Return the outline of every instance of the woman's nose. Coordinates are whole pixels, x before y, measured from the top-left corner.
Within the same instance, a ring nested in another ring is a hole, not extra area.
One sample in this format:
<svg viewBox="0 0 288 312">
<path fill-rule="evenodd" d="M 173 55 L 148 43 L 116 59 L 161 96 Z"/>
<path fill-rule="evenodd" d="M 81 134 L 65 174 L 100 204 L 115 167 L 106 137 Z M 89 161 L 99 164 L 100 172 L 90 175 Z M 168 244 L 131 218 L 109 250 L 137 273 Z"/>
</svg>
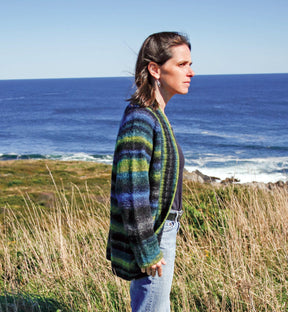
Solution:
<svg viewBox="0 0 288 312">
<path fill-rule="evenodd" d="M 194 77 L 195 76 L 195 72 L 191 69 L 193 68 L 189 68 L 189 70 L 188 74 L 190 77 Z"/>
</svg>

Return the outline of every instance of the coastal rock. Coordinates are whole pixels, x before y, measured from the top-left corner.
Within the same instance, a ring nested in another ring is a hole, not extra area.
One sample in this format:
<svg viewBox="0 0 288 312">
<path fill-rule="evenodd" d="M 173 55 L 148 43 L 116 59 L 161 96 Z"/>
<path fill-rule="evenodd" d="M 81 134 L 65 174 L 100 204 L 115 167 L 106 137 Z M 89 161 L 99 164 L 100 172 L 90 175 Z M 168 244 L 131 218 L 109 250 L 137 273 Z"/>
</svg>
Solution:
<svg viewBox="0 0 288 312">
<path fill-rule="evenodd" d="M 221 179 L 218 179 L 220 178 L 208 176 L 202 173 L 198 170 L 197 170 L 190 172 L 186 170 L 184 170 L 184 179 L 186 179 L 190 181 L 201 183 L 210 183 L 214 182 Z"/>
<path fill-rule="evenodd" d="M 239 183 L 240 181 L 240 180 L 233 177 L 229 178 L 225 178 L 227 179 L 221 181 L 221 184 L 226 184 Z"/>
<path fill-rule="evenodd" d="M 198 170 L 197 170 L 190 172 L 188 170 L 184 169 L 184 179 L 194 182 L 203 184 L 205 183 L 209 183 L 220 182 L 220 184 L 225 185 L 229 185 L 235 183 L 240 183 L 240 180 L 236 178 L 232 177 L 222 180 L 219 178 L 213 176 L 209 176 L 204 174 Z M 276 188 L 281 188 L 287 190 L 288 190 L 288 181 L 285 182 L 280 180 L 274 183 L 270 182 L 269 183 L 259 182 L 253 182 L 243 183 L 243 185 L 251 186 L 256 188 L 263 189 L 267 189 L 272 190 Z"/>
<path fill-rule="evenodd" d="M 288 181 L 286 182 L 279 180 L 281 181 L 274 182 L 276 183 L 269 182 L 267 185 L 268 189 L 272 190 L 276 188 L 288 189 Z"/>
<path fill-rule="evenodd" d="M 254 182 L 249 182 L 242 184 L 249 187 L 253 187 L 255 190 L 256 188 L 264 190 L 267 189 L 267 184 L 263 182 L 259 182 L 253 181 Z"/>
<path fill-rule="evenodd" d="M 262 182 L 255 182 L 257 181 L 245 183 L 243 185 L 260 189 L 265 190 L 272 190 L 270 191 L 277 189 L 283 189 L 288 191 L 288 181 L 286 182 L 280 180 L 274 183 L 270 182 L 266 183 Z"/>
</svg>

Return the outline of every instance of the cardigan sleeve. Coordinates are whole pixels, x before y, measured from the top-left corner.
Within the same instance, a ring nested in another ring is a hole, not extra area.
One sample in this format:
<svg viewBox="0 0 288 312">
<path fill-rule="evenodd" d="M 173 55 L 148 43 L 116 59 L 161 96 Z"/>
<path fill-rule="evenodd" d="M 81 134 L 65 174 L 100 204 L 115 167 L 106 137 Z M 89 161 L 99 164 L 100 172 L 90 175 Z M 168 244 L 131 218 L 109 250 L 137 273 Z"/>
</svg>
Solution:
<svg viewBox="0 0 288 312">
<path fill-rule="evenodd" d="M 119 132 L 116 144 L 116 175 L 115 194 L 117 199 L 118 207 L 121 211 L 124 229 L 129 241 L 130 246 L 134 254 L 138 266 L 143 268 L 148 267 L 160 261 L 163 256 L 159 246 L 157 235 L 154 232 L 154 221 L 151 213 L 150 200 L 150 184 L 149 179 L 150 163 L 152 158 L 153 146 L 153 128 L 155 122 L 149 114 L 143 112 L 143 110 L 132 110 L 132 112 L 127 114 L 122 121 Z"/>
</svg>

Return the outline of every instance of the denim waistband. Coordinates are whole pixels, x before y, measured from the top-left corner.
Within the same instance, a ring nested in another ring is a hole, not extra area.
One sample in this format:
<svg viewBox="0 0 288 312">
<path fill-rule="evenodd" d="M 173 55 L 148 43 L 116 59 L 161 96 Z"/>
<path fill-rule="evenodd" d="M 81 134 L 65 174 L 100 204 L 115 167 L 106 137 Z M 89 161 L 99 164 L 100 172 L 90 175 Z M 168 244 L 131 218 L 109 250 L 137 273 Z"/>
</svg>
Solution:
<svg viewBox="0 0 288 312">
<path fill-rule="evenodd" d="M 180 211 L 176 210 L 170 210 L 170 212 L 167 218 L 167 220 L 175 221 L 179 221 L 181 217 L 183 214 L 183 210 Z"/>
</svg>

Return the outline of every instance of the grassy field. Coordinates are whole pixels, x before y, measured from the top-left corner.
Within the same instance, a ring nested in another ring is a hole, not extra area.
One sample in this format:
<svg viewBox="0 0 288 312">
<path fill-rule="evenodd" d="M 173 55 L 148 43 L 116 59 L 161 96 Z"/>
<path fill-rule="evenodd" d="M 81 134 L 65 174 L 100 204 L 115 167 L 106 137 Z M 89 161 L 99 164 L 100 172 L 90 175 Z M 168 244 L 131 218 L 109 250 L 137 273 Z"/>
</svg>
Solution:
<svg viewBox="0 0 288 312">
<path fill-rule="evenodd" d="M 0 311 L 63 311 L 129 311 L 129 283 L 111 275 L 110 265 L 105 258 L 105 251 L 109 222 L 110 165 L 85 162 L 65 162 L 41 160 L 0 162 Z M 194 183 L 185 180 L 183 197 L 185 212 L 178 238 L 177 257 L 171 299 L 171 311 L 288 311 L 288 198 L 287 189 L 276 187 L 272 190 L 255 186 L 235 185 L 226 186 Z"/>
</svg>

